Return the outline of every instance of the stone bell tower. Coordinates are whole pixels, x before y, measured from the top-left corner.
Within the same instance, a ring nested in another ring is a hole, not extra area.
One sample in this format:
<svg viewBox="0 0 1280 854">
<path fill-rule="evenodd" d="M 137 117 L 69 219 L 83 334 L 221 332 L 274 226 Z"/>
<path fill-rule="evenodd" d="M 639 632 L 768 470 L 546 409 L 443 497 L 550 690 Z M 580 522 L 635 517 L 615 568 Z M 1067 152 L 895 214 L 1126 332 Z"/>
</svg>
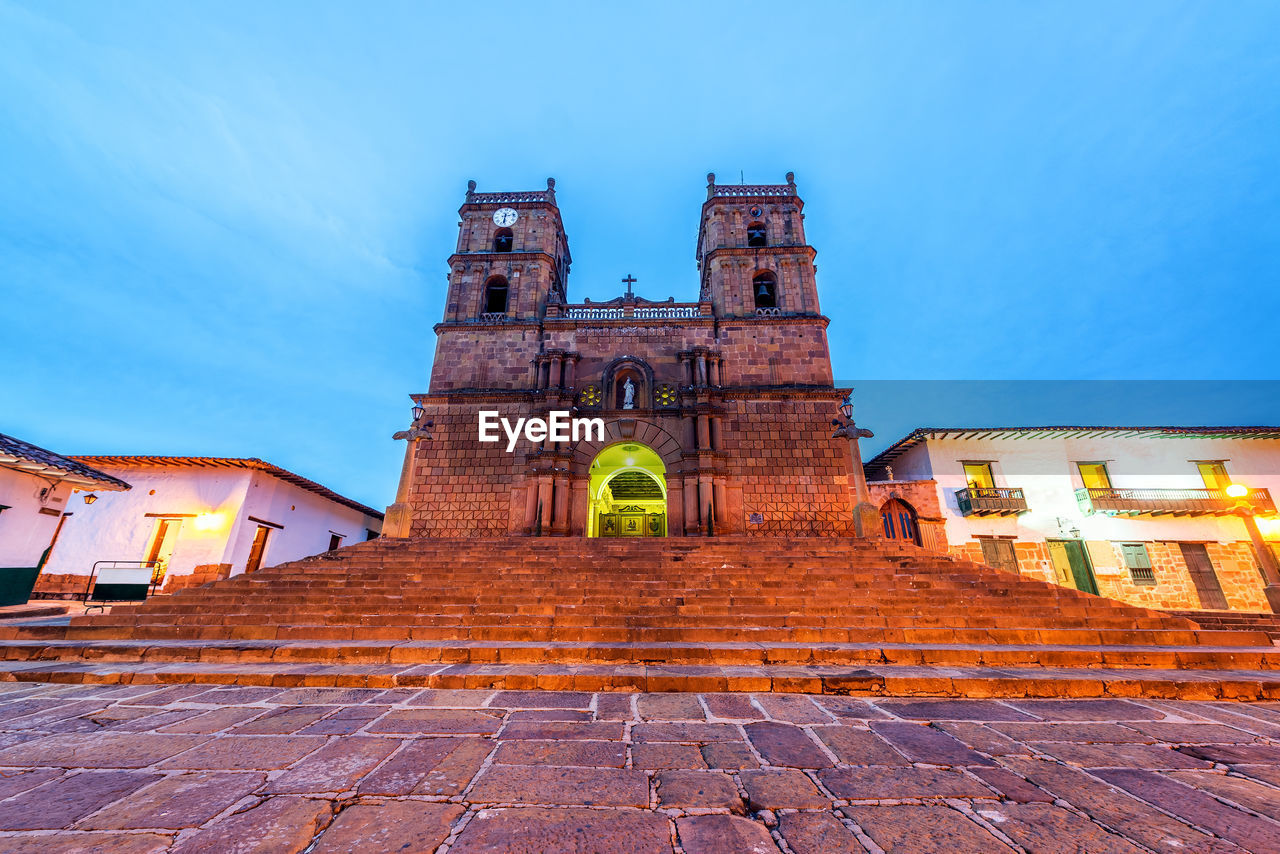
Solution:
<svg viewBox="0 0 1280 854">
<path fill-rule="evenodd" d="M 703 296 L 711 300 L 716 316 L 724 318 L 781 315 L 820 315 L 813 262 L 817 251 L 806 243 L 804 229 L 803 202 L 798 196 L 793 173 L 787 173 L 784 185 L 716 185 L 714 172 L 708 175 L 708 197 L 703 206 L 697 246 L 697 255 Z"/>
<path fill-rule="evenodd" d="M 555 196 L 555 179 L 548 179 L 546 191 L 491 193 L 476 193 L 474 181 L 469 182 L 465 201 L 460 210 L 459 236 L 456 251 L 449 259 L 449 288 L 444 317 L 445 323 L 484 320 L 536 320 L 544 313 L 547 300 L 564 301 L 571 257 Z"/>
</svg>

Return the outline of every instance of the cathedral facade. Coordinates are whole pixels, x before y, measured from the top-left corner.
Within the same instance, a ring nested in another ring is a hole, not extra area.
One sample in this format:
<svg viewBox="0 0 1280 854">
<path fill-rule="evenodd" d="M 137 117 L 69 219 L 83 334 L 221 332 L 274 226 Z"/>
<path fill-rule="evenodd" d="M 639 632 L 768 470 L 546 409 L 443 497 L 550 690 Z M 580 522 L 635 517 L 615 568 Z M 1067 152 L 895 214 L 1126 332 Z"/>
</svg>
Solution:
<svg viewBox="0 0 1280 854">
<path fill-rule="evenodd" d="M 696 254 L 700 285 L 696 301 L 652 300 L 635 295 L 629 274 L 625 294 L 607 302 L 571 302 L 568 288 L 571 257 L 552 179 L 540 192 L 479 193 L 472 181 L 461 209 L 457 250 L 449 259 L 449 284 L 428 393 L 415 395 L 414 428 L 399 435 L 409 441 L 396 502 L 389 508 L 385 533 L 395 536 L 702 536 L 710 534 L 848 534 L 852 523 L 853 465 L 849 442 L 832 436 L 832 420 L 847 391 L 834 388 L 827 339 L 828 319 L 820 312 L 813 249 L 806 241 L 802 203 L 791 173 L 779 185 L 718 185 L 710 174 L 698 229 Z M 553 411 L 603 421 L 604 432 L 567 441 L 481 442 L 478 427 L 483 412 L 509 419 L 548 418 Z"/>
</svg>

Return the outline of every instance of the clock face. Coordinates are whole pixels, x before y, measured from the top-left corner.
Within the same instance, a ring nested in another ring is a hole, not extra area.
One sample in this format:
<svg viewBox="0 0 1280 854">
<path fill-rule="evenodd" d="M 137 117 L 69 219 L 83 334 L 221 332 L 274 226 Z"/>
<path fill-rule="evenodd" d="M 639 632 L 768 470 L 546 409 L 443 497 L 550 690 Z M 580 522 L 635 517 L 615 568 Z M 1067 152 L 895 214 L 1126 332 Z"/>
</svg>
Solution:
<svg viewBox="0 0 1280 854">
<path fill-rule="evenodd" d="M 516 210 L 504 207 L 496 211 L 493 216 L 493 222 L 500 227 L 508 227 L 514 224 L 518 218 L 518 214 Z"/>
</svg>

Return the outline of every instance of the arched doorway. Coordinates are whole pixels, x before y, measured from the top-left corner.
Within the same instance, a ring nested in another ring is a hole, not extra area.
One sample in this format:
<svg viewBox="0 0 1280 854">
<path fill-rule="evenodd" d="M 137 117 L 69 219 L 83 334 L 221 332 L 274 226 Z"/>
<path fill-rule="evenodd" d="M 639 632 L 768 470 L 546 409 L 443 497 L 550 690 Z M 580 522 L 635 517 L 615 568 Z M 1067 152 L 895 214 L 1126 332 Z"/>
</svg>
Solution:
<svg viewBox="0 0 1280 854">
<path fill-rule="evenodd" d="M 884 536 L 888 539 L 909 542 L 920 545 L 920 536 L 916 513 L 910 505 L 896 498 L 891 498 L 881 506 L 880 512 Z"/>
<path fill-rule="evenodd" d="M 656 452 L 644 444 L 623 441 L 603 449 L 591 464 L 589 486 L 590 507 L 587 530 L 588 537 L 626 537 L 667 536 L 667 495 L 664 464 Z"/>
</svg>

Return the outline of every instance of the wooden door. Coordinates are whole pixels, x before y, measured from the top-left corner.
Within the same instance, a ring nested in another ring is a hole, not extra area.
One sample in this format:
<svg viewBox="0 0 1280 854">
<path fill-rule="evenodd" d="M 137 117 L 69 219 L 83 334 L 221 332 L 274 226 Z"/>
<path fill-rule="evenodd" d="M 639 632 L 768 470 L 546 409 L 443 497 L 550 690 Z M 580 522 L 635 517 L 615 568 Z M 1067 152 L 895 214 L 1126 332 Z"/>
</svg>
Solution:
<svg viewBox="0 0 1280 854">
<path fill-rule="evenodd" d="M 1098 588 L 1082 542 L 1077 540 L 1063 542 L 1076 589 L 1093 594 L 1098 594 Z"/>
<path fill-rule="evenodd" d="M 257 529 L 251 548 L 250 554 L 246 566 L 246 573 L 250 573 L 255 571 L 260 568 L 265 550 L 265 548 L 270 530 L 267 526 L 260 525 Z"/>
<path fill-rule="evenodd" d="M 1204 545 L 1199 543 L 1180 543 L 1180 548 L 1198 595 L 1201 608 L 1224 610 L 1229 607 Z"/>
<path fill-rule="evenodd" d="M 1059 585 L 1072 588 L 1076 587 L 1070 560 L 1067 553 L 1066 544 L 1062 541 L 1049 541 L 1048 546 L 1052 565 L 1055 572 L 1056 580 Z"/>
<path fill-rule="evenodd" d="M 882 506 L 880 511 L 883 529 L 886 539 L 910 542 L 919 545 L 920 540 L 917 522 L 914 511 L 905 503 L 897 499 L 890 499 Z"/>
</svg>

